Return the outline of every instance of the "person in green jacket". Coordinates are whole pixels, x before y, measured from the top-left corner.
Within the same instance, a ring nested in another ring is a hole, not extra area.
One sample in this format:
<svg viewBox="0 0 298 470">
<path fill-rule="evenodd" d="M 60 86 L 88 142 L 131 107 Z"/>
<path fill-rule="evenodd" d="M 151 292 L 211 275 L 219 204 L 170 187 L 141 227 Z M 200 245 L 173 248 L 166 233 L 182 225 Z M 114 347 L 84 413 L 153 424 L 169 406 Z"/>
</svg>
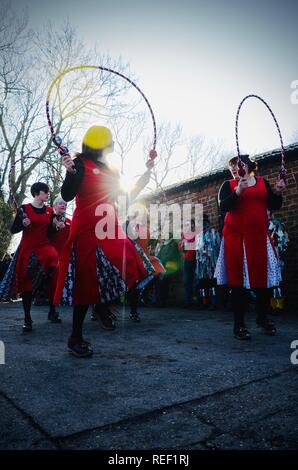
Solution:
<svg viewBox="0 0 298 470">
<path fill-rule="evenodd" d="M 168 240 L 162 240 L 157 244 L 155 254 L 160 260 L 165 269 L 165 272 L 160 274 L 157 283 L 157 306 L 163 308 L 167 306 L 167 302 L 169 293 L 170 286 L 176 273 L 178 272 L 181 266 L 181 255 L 179 249 L 178 242 L 173 238 L 173 234 L 170 232 Z"/>
</svg>

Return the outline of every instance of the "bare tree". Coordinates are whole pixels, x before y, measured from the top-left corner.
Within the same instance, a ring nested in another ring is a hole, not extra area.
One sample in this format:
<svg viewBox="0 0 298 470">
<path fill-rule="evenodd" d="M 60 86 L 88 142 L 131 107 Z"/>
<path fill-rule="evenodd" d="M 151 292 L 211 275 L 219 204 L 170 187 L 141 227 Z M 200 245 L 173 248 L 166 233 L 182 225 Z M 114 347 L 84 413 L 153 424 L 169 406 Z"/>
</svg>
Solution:
<svg viewBox="0 0 298 470">
<path fill-rule="evenodd" d="M 78 38 L 74 29 L 67 22 L 60 32 L 54 31 L 50 23 L 42 33 L 37 33 L 32 39 L 32 47 L 28 56 L 19 56 L 17 46 L 15 54 L 7 53 L 2 54 L 0 73 L 0 78 L 2 97 L 0 109 L 1 155 L 2 170 L 0 184 L 0 189 L 4 185 L 10 168 L 20 156 L 38 155 L 42 158 L 51 158 L 54 152 L 44 113 L 45 98 L 48 86 L 52 79 L 72 65 L 77 63 L 88 64 L 94 60 L 106 66 L 112 66 L 118 70 L 123 71 L 125 67 L 120 60 L 112 62 L 108 56 L 96 57 L 91 61 L 91 57 L 94 52 L 87 51 L 84 45 Z M 63 139 L 63 143 L 68 146 L 72 144 L 74 133 L 87 125 L 91 119 L 104 119 L 115 111 L 117 98 L 126 91 L 128 85 L 108 74 L 97 70 L 88 70 L 82 69 L 58 80 L 53 90 L 51 103 L 53 120 L 55 132 L 60 134 Z M 13 169 L 12 179 L 19 201 L 23 199 L 27 180 L 29 176 L 40 162 L 25 160 L 20 167 L 21 179 L 17 169 Z"/>
<path fill-rule="evenodd" d="M 157 150 L 158 158 L 156 159 L 156 163 L 152 171 L 151 179 L 153 183 L 153 189 L 163 191 L 165 186 L 173 181 L 173 177 L 176 181 L 177 171 L 186 164 L 187 160 L 184 157 L 184 153 L 181 149 L 183 143 L 182 132 L 182 128 L 180 124 L 173 125 L 169 122 L 165 123 L 161 123 L 157 131 Z M 144 147 L 147 151 L 149 147 L 148 143 Z"/>
<path fill-rule="evenodd" d="M 202 174 L 211 172 L 223 166 L 227 158 L 228 152 L 224 148 L 222 142 L 208 141 L 204 136 L 200 135 L 192 136 L 188 141 L 187 147 L 188 161 L 188 165 L 189 177 L 193 177 L 198 176 Z"/>
<path fill-rule="evenodd" d="M 28 18 L 25 9 L 21 16 L 17 18 L 15 17 L 15 13 L 11 7 L 10 3 L 11 2 L 7 1 L 1 5 L 0 28 L 0 53 L 9 52 L 13 54 L 17 52 L 16 48 L 18 48 L 18 52 L 21 53 L 27 40 L 30 33 L 27 29 L 28 22 Z"/>
<path fill-rule="evenodd" d="M 20 205 L 23 201 L 32 175 L 39 176 L 41 172 L 54 189 L 53 195 L 58 195 L 60 183 L 59 174 L 62 170 L 61 160 L 55 151 L 45 117 L 45 99 L 48 87 L 54 77 L 74 64 L 87 64 L 94 63 L 117 69 L 119 71 L 128 74 L 128 66 L 119 59 L 114 61 L 107 55 L 99 55 L 96 50 L 89 51 L 78 37 L 75 30 L 67 23 L 60 31 L 55 31 L 50 24 L 40 33 L 32 33 L 26 29 L 26 22 L 13 14 L 9 14 L 10 24 L 0 22 L 0 42 L 1 53 L 0 65 L 0 189 L 3 200 L 11 203 L 11 195 L 8 190 L 7 179 L 11 168 L 13 191 Z M 58 80 L 51 96 L 52 118 L 55 132 L 60 134 L 65 145 L 72 146 L 76 134 L 89 124 L 91 119 L 108 119 L 120 109 L 123 113 L 128 107 L 119 100 L 127 92 L 128 84 L 107 73 L 101 72 L 97 69 L 87 70 L 83 69 Z M 58 166 L 58 171 L 53 173 L 49 166 L 25 157 L 37 156 Z M 28 38 L 25 52 L 19 38 L 21 33 Z M 6 42 L 2 42 L 5 35 L 10 39 Z M 4 225 L 9 226 L 10 220 L 6 219 Z M 7 27 L 11 29 L 11 34 L 7 34 Z M 15 166 L 15 162 L 22 157 L 21 161 Z"/>
<path fill-rule="evenodd" d="M 110 126 L 115 144 L 115 153 L 119 156 L 120 160 L 120 169 L 122 176 L 124 173 L 124 169 L 125 159 L 130 152 L 133 148 L 139 139 L 144 129 L 145 116 L 145 112 L 139 112 L 130 114 L 130 116 L 123 118 L 120 116 L 116 116 L 108 122 Z"/>
</svg>

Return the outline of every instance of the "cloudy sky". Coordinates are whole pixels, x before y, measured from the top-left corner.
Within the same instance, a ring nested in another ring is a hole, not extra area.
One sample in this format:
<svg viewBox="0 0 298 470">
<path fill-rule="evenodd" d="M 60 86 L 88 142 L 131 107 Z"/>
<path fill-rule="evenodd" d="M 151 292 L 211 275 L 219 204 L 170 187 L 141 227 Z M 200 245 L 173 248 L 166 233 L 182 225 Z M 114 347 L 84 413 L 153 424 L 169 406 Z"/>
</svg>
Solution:
<svg viewBox="0 0 298 470">
<path fill-rule="evenodd" d="M 49 1 L 31 0 L 11 0 L 15 7 L 27 5 L 31 25 L 36 28 L 49 19 L 60 25 L 67 17 L 76 28 L 81 38 L 91 47 L 96 41 L 102 53 L 107 51 L 115 58 L 121 55 L 125 61 L 130 62 L 131 69 L 152 105 L 158 122 L 165 120 L 181 123 L 186 136 L 202 134 L 208 137 L 222 140 L 229 149 L 235 149 L 234 125 L 237 106 L 244 96 L 251 93 L 259 94 L 269 102 L 280 123 L 285 143 L 291 142 L 298 127 L 298 104 L 291 103 L 291 83 L 298 78 L 298 30 L 297 25 L 298 1 L 254 0 L 150 0 L 53 0 Z M 247 103 L 242 111 L 240 125 L 241 148 L 250 153 L 276 148 L 279 143 L 277 134 L 270 116 L 260 103 L 251 101 Z"/>
</svg>

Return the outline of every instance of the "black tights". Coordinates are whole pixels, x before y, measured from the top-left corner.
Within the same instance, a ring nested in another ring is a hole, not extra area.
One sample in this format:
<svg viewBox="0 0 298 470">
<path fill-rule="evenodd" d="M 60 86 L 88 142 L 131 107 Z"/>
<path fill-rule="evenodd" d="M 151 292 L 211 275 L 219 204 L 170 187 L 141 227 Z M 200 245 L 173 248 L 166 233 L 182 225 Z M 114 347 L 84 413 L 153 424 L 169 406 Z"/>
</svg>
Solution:
<svg viewBox="0 0 298 470">
<path fill-rule="evenodd" d="M 30 322 L 31 320 L 31 316 L 30 311 L 31 313 L 32 297 L 32 293 L 31 291 L 29 292 L 23 292 L 22 295 L 22 300 L 24 312 L 25 322 Z"/>
<path fill-rule="evenodd" d="M 128 292 L 128 296 L 129 304 L 131 309 L 131 313 L 137 313 L 138 302 L 139 298 L 139 289 L 135 288 L 133 288 Z"/>
<path fill-rule="evenodd" d="M 89 305 L 80 305 L 78 306 L 74 306 L 73 311 L 73 321 L 71 338 L 75 338 L 79 340 L 82 340 L 82 332 L 83 324 Z"/>
<path fill-rule="evenodd" d="M 31 309 L 33 297 L 32 291 L 22 292 L 22 301 L 24 313 L 25 322 L 30 321 L 31 321 Z M 49 313 L 51 314 L 55 313 L 55 306 L 51 301 L 50 304 Z"/>
<path fill-rule="evenodd" d="M 234 313 L 234 317 L 235 327 L 240 326 L 244 324 L 244 318 L 247 302 L 248 291 L 242 287 L 232 287 L 232 308 Z M 267 288 L 257 288 L 254 289 L 256 296 L 256 306 L 257 322 L 265 321 L 269 312 L 270 308 L 271 289 Z"/>
</svg>

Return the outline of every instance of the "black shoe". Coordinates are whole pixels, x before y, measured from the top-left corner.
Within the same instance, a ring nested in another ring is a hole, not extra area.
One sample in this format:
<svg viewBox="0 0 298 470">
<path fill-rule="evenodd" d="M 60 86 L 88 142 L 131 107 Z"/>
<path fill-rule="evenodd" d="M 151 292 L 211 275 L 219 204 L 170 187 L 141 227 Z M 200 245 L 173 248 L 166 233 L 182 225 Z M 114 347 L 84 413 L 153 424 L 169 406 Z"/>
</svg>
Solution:
<svg viewBox="0 0 298 470">
<path fill-rule="evenodd" d="M 68 351 L 72 354 L 77 357 L 88 357 L 92 356 L 93 352 L 91 345 L 88 341 L 82 340 L 69 339 L 68 342 Z"/>
<path fill-rule="evenodd" d="M 236 327 L 234 330 L 234 336 L 236 339 L 243 340 L 249 340 L 251 339 L 251 335 L 250 333 L 244 325 L 242 326 Z"/>
<path fill-rule="evenodd" d="M 22 330 L 24 333 L 31 332 L 32 332 L 32 322 L 33 324 L 32 320 L 27 320 L 29 321 L 24 321 L 23 328 L 22 326 Z"/>
<path fill-rule="evenodd" d="M 275 336 L 277 333 L 277 331 L 273 321 L 268 319 L 263 319 L 265 320 L 257 320 L 256 322 L 258 327 L 262 328 L 263 331 L 265 335 L 271 336 Z"/>
<path fill-rule="evenodd" d="M 102 307 L 99 312 L 99 315 L 98 315 L 100 323 L 102 328 L 106 330 L 113 331 L 116 329 L 116 325 L 115 320 L 116 316 L 106 307 Z"/>
<path fill-rule="evenodd" d="M 59 315 L 59 312 L 52 312 L 48 314 L 48 320 L 52 323 L 62 323 L 62 320 Z"/>
<path fill-rule="evenodd" d="M 130 318 L 133 322 L 140 323 L 141 320 L 138 312 L 131 312 L 130 314 Z"/>
</svg>

